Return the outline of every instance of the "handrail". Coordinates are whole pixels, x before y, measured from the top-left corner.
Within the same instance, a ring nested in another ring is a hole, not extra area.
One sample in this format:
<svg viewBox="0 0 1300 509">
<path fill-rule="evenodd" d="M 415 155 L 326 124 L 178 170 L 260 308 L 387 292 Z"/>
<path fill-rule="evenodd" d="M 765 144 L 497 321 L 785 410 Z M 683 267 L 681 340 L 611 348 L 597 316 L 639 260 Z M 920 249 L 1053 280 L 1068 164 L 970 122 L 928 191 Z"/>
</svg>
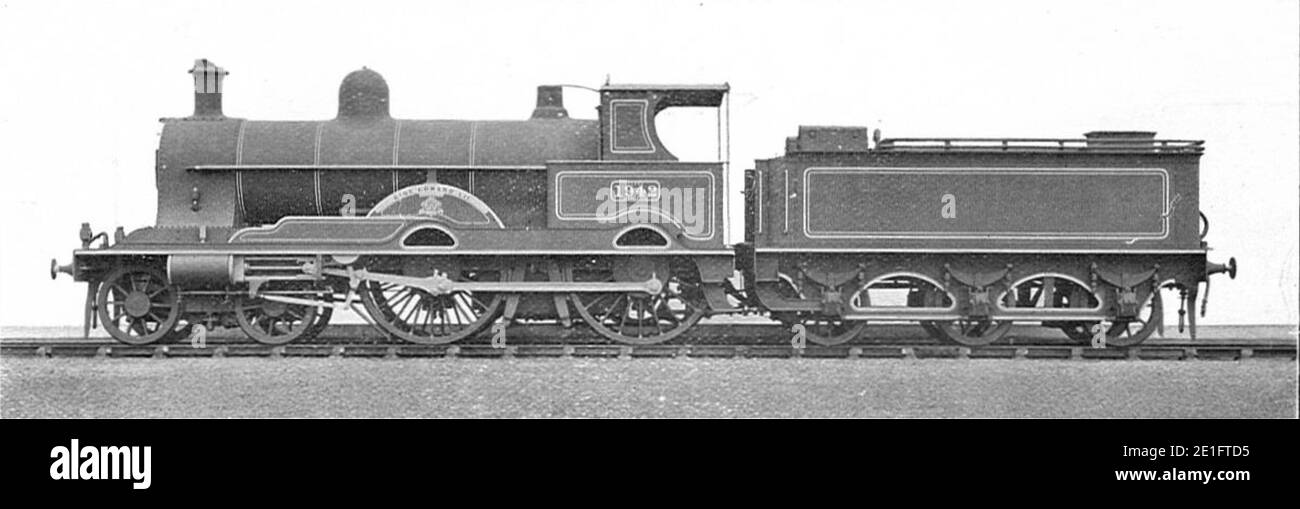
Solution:
<svg viewBox="0 0 1300 509">
<path fill-rule="evenodd" d="M 416 164 L 412 165 L 403 164 L 399 165 L 376 163 L 378 164 L 325 164 L 321 165 L 309 164 L 235 164 L 199 165 L 187 167 L 187 171 L 204 172 L 237 171 L 274 171 L 297 170 L 337 170 L 341 171 L 352 170 L 437 170 L 455 171 L 460 170 L 545 170 L 547 166 L 522 164 L 518 165 L 439 165 Z"/>
<path fill-rule="evenodd" d="M 960 151 L 969 152 L 1156 152 L 1202 153 L 1204 149 L 1204 140 L 1166 140 L 1088 139 L 1014 138 L 897 138 L 880 141 L 875 148 L 885 151 L 926 152 Z"/>
</svg>

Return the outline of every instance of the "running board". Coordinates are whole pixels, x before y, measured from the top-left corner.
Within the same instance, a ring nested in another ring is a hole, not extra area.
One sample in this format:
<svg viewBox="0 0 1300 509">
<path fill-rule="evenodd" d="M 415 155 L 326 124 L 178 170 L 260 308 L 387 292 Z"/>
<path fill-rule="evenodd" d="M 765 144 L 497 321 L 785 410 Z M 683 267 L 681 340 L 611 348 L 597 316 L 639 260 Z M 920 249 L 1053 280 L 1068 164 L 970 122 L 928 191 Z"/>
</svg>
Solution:
<svg viewBox="0 0 1300 509">
<path fill-rule="evenodd" d="M 322 274 L 349 278 L 354 287 L 360 281 L 368 281 L 393 284 L 422 289 L 434 295 L 442 295 L 455 292 L 514 293 L 643 293 L 654 295 L 662 291 L 663 283 L 654 277 L 643 282 L 569 282 L 547 281 L 504 281 L 500 282 L 454 281 L 441 274 L 427 277 L 404 276 L 370 272 L 364 269 L 353 270 L 325 269 Z"/>
</svg>

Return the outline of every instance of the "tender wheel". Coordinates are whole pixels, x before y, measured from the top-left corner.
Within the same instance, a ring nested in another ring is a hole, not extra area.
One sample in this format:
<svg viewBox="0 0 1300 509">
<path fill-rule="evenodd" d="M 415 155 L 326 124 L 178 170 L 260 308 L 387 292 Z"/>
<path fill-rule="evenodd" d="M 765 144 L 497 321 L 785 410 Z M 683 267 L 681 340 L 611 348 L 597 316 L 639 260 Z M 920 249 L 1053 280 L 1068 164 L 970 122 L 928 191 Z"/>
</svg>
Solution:
<svg viewBox="0 0 1300 509">
<path fill-rule="evenodd" d="M 1118 320 L 1112 323 L 1107 331 L 1106 338 L 1107 346 L 1128 347 L 1137 345 L 1149 338 L 1157 329 L 1155 320 L 1158 314 L 1163 312 L 1162 299 L 1154 292 L 1147 302 L 1138 318 L 1133 320 Z M 1094 329 L 1099 322 L 1066 322 L 1059 327 L 1069 338 L 1079 343 L 1088 344 L 1092 342 L 1094 335 Z M 1089 307 L 1095 305 L 1095 301 L 1090 301 L 1084 306 L 1084 295 L 1080 294 L 1074 298 L 1069 307 Z M 1074 305 L 1075 301 L 1081 304 Z"/>
<path fill-rule="evenodd" d="M 945 307 L 951 305 L 946 293 L 939 289 L 931 286 L 922 286 L 918 285 L 909 292 L 907 301 L 908 307 Z M 947 336 L 942 332 L 937 322 L 933 321 L 920 321 L 919 326 L 932 338 L 941 341 L 948 340 Z"/>
<path fill-rule="evenodd" d="M 1093 337 L 1092 327 L 1095 326 L 1096 322 L 1070 322 L 1066 325 L 1062 325 L 1060 329 L 1068 338 L 1078 343 L 1090 343 Z"/>
<path fill-rule="evenodd" d="M 1006 297 L 1006 305 L 1013 308 L 1060 309 L 1070 308 L 1075 309 L 1084 309 L 1097 308 L 1100 304 L 1092 291 L 1068 278 L 1057 275 L 1043 275 L 1020 282 Z M 1057 328 L 1073 341 L 1085 344 L 1091 342 L 1092 329 L 1096 322 L 1080 321 L 1043 321 L 1042 326 L 1049 328 Z"/>
<path fill-rule="evenodd" d="M 661 292 L 655 295 L 640 293 L 570 293 L 569 298 L 585 322 L 601 335 L 615 342 L 636 345 L 645 345 L 662 343 L 678 337 L 701 319 L 707 312 L 700 283 L 692 271 L 678 270 L 664 283 Z M 569 277 L 573 282 L 611 282 L 617 280 L 614 271 L 591 268 L 573 269 Z"/>
<path fill-rule="evenodd" d="M 836 318 L 822 317 L 810 317 L 801 321 L 805 328 L 805 336 L 807 340 L 822 346 L 833 346 L 846 343 L 858 337 L 867 326 L 867 321 L 847 321 Z"/>
<path fill-rule="evenodd" d="M 934 322 L 934 326 L 945 339 L 966 346 L 982 346 L 991 344 L 1004 337 L 1013 324 L 1009 321 L 977 320 L 964 319 L 964 320 Z"/>
<path fill-rule="evenodd" d="M 142 345 L 155 342 L 167 336 L 175 327 L 180 317 L 179 290 L 168 282 L 165 276 L 157 269 L 142 267 L 121 267 L 110 272 L 100 284 L 96 300 L 100 322 L 111 336 L 124 343 Z"/>
<path fill-rule="evenodd" d="M 920 327 L 932 338 L 939 340 L 946 340 L 947 336 L 941 331 L 937 322 L 931 321 L 919 322 Z"/>
<path fill-rule="evenodd" d="M 1064 288 L 1059 288 L 1054 299 L 1054 307 L 1063 308 L 1091 308 L 1096 306 L 1097 302 L 1091 291 L 1071 282 Z M 1090 343 L 1093 335 L 1092 329 L 1096 322 L 1066 322 L 1059 324 L 1060 330 L 1072 340 L 1081 343 Z M 1062 284 L 1059 279 L 1057 285 Z"/>
<path fill-rule="evenodd" d="M 242 293 L 235 301 L 235 316 L 240 329 L 249 337 L 259 343 L 270 345 L 282 345 L 306 336 L 317 321 L 319 307 L 286 303 L 268 300 L 258 297 L 249 297 Z M 299 298 L 303 295 L 293 295 Z"/>
<path fill-rule="evenodd" d="M 1157 328 L 1157 321 L 1163 318 L 1159 315 L 1163 313 L 1162 299 L 1156 289 L 1148 298 L 1137 318 L 1129 320 L 1115 320 L 1107 331 L 1106 342 L 1107 346 L 1128 347 L 1138 345 L 1150 337 Z"/>
<path fill-rule="evenodd" d="M 1125 347 L 1129 347 L 1137 345 L 1149 338 L 1155 332 L 1155 327 L 1153 323 L 1147 320 L 1138 319 L 1140 320 L 1122 321 L 1117 321 L 1108 329 L 1106 342 L 1108 346 Z"/>
<path fill-rule="evenodd" d="M 843 344 L 854 339 L 861 334 L 867 325 L 867 321 L 846 321 L 836 317 L 804 313 L 782 313 L 772 316 L 784 324 L 786 332 L 790 332 L 797 323 L 804 326 L 804 337 L 815 344 L 826 346 L 833 346 Z M 820 299 L 822 292 L 839 291 L 822 288 L 813 284 L 806 285 L 803 289 L 797 288 L 789 277 L 781 277 L 776 291 L 783 297 L 792 300 L 807 300 L 813 298 Z M 869 305 L 868 296 L 864 293 L 858 296 L 860 305 Z M 851 300 L 853 296 L 849 295 L 845 297 Z"/>
<path fill-rule="evenodd" d="M 420 344 L 447 344 L 475 335 L 497 319 L 503 299 L 501 295 L 478 295 L 468 292 L 453 292 L 441 295 L 434 295 L 422 289 L 391 283 L 365 282 L 358 289 L 368 313 L 373 321 L 385 331 L 405 341 Z M 462 280 L 496 280 L 496 274 L 474 274 L 462 273 L 455 276 Z"/>
</svg>

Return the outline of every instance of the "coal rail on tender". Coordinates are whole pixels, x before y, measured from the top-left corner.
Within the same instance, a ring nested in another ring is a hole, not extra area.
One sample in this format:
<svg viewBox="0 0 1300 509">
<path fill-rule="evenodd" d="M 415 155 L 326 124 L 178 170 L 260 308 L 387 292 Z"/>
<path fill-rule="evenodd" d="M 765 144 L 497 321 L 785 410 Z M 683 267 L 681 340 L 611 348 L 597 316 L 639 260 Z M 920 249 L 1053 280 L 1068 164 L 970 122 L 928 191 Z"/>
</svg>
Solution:
<svg viewBox="0 0 1300 509">
<path fill-rule="evenodd" d="M 1201 140 L 1161 139 L 1145 131 L 1093 131 L 1080 138 L 885 138 L 865 127 L 799 126 L 780 154 L 734 172 L 730 161 L 730 84 L 606 84 L 598 88 L 596 119 L 571 118 L 563 103 L 564 85 L 539 85 L 532 115 L 520 120 L 423 120 L 392 117 L 387 83 L 379 73 L 363 67 L 342 79 L 336 118 L 317 121 L 252 120 L 227 116 L 221 107 L 227 71 L 202 58 L 191 69 L 195 90 L 193 115 L 164 119 L 155 165 L 157 216 L 154 226 L 100 233 L 84 222 L 71 264 L 50 264 L 50 271 L 87 284 L 83 328 L 101 327 L 124 347 L 107 347 L 110 355 L 185 351 L 171 345 L 197 331 L 237 330 L 265 352 L 316 351 L 312 338 L 327 330 L 336 311 L 356 311 L 393 345 L 341 345 L 386 352 L 523 352 L 534 346 L 514 344 L 531 323 L 549 323 L 586 334 L 574 351 L 691 352 L 715 346 L 688 342 L 701 319 L 740 314 L 763 314 L 794 335 L 794 347 L 772 343 L 773 352 L 869 354 L 876 347 L 860 346 L 873 324 L 907 322 L 949 351 L 1003 355 L 1012 327 L 1030 325 L 1063 334 L 1083 351 L 1113 349 L 1121 357 L 1164 328 L 1165 305 L 1178 308 L 1179 328 L 1196 335 L 1196 319 L 1204 314 L 1211 275 L 1237 273 L 1236 259 L 1220 264 L 1208 261 L 1208 219 L 1200 210 Z M 681 162 L 660 140 L 657 113 L 682 106 L 717 111 L 717 161 Z M 768 349 L 768 344 L 716 346 L 741 357 Z M 743 231 L 731 235 L 731 204 L 743 199 Z"/>
</svg>

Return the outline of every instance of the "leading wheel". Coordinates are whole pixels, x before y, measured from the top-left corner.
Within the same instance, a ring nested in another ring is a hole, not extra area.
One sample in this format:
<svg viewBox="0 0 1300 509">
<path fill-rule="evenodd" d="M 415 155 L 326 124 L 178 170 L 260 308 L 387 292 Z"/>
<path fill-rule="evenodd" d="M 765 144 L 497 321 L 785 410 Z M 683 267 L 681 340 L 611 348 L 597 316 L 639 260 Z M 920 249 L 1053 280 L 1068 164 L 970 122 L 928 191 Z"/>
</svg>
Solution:
<svg viewBox="0 0 1300 509">
<path fill-rule="evenodd" d="M 175 327 L 180 317 L 180 307 L 179 290 L 168 282 L 165 276 L 157 269 L 145 267 L 121 267 L 110 272 L 100 284 L 96 300 L 99 319 L 108 333 L 114 338 L 124 343 L 138 345 L 153 343 L 167 336 Z"/>
<path fill-rule="evenodd" d="M 235 318 L 241 330 L 250 338 L 259 343 L 270 345 L 282 345 L 307 336 L 318 319 L 319 308 L 309 305 L 288 303 L 265 299 L 261 297 L 249 297 L 242 293 L 235 301 Z M 299 294 L 287 294 L 287 296 L 302 298 L 309 297 Z M 277 291 L 267 288 L 265 292 L 273 294 Z"/>
</svg>

